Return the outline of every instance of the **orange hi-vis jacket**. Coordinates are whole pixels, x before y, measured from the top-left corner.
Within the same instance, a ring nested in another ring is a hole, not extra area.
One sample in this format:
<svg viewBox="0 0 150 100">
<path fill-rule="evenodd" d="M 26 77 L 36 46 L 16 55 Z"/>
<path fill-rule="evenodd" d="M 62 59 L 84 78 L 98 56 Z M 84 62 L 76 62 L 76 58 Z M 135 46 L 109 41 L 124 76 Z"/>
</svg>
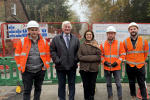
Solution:
<svg viewBox="0 0 150 100">
<path fill-rule="evenodd" d="M 104 64 L 105 60 L 106 61 L 112 64 L 115 62 L 119 63 L 117 64 L 119 65 L 115 67 L 111 67 L 111 68 L 104 65 L 104 66 L 104 70 L 115 71 L 116 70 L 120 70 L 121 69 L 120 65 L 122 60 L 124 60 L 125 56 L 125 52 L 124 48 L 123 43 L 115 39 L 111 44 L 110 44 L 108 40 L 104 41 L 106 42 L 101 43 L 100 47 L 101 51 L 101 60 L 103 64 Z"/>
<path fill-rule="evenodd" d="M 149 52 L 149 49 L 147 40 L 139 36 L 138 37 L 138 38 L 135 45 L 135 49 L 134 49 L 131 41 L 131 37 L 128 37 L 123 43 L 126 53 L 126 57 L 125 60 L 126 58 L 126 63 L 127 63 L 132 67 L 136 66 L 137 68 L 141 68 L 144 64 L 146 59 Z"/>
<path fill-rule="evenodd" d="M 27 37 L 22 38 L 18 43 L 15 51 L 15 55 L 14 57 L 15 59 L 19 70 L 22 71 L 22 74 L 25 70 L 26 63 L 28 56 L 31 46 L 32 42 L 31 44 L 31 40 L 28 36 L 27 34 Z M 40 39 L 38 41 L 38 46 L 40 54 L 40 56 L 44 64 L 43 68 L 42 69 L 45 67 L 46 69 L 50 67 L 49 62 L 50 64 L 50 58 L 51 60 L 50 55 L 50 51 L 49 46 L 46 40 L 39 34 L 40 35 Z"/>
</svg>

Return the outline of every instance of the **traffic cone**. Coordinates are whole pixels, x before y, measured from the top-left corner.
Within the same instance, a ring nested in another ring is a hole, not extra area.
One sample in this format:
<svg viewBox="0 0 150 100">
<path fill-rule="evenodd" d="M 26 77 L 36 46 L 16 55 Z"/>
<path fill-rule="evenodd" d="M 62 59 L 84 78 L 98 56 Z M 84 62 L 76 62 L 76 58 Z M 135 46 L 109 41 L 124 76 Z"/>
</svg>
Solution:
<svg viewBox="0 0 150 100">
<path fill-rule="evenodd" d="M 137 98 L 142 99 L 141 92 L 140 93 L 140 88 L 138 88 Z M 146 87 L 147 96 L 147 100 L 149 98 L 148 91 L 147 93 L 147 89 Z"/>
</svg>

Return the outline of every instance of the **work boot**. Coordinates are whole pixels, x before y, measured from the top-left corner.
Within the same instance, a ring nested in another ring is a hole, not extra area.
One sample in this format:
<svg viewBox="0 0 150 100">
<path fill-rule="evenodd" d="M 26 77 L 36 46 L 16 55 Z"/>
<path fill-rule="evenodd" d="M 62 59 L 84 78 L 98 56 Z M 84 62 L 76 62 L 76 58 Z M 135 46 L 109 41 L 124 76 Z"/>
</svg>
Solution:
<svg viewBox="0 0 150 100">
<path fill-rule="evenodd" d="M 136 100 L 136 97 L 134 96 L 133 95 L 131 100 Z"/>
<path fill-rule="evenodd" d="M 113 96 L 108 96 L 108 100 L 113 100 Z"/>
<path fill-rule="evenodd" d="M 118 97 L 118 100 L 122 100 L 122 97 Z"/>
</svg>

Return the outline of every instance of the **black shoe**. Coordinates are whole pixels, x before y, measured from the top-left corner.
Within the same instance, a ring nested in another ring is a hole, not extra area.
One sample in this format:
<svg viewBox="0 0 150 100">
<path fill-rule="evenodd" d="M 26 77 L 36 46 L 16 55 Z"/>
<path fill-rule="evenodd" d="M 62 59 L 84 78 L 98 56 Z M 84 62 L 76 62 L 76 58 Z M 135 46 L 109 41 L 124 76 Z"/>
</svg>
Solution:
<svg viewBox="0 0 150 100">
<path fill-rule="evenodd" d="M 122 100 L 122 97 L 118 97 L 118 100 Z"/>
<path fill-rule="evenodd" d="M 91 100 L 90 97 L 87 99 L 84 100 Z"/>
<path fill-rule="evenodd" d="M 113 100 L 113 96 L 108 96 L 108 100 Z"/>
<path fill-rule="evenodd" d="M 90 96 L 90 99 L 88 100 L 94 100 L 94 96 Z"/>
</svg>

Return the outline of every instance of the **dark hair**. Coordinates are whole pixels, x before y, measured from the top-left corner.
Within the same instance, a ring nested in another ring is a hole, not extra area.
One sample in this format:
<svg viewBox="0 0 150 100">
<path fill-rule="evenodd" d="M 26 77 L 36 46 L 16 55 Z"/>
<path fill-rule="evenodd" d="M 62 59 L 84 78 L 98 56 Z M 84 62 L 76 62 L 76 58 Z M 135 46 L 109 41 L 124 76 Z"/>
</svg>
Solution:
<svg viewBox="0 0 150 100">
<path fill-rule="evenodd" d="M 89 30 L 87 30 L 86 32 L 85 30 L 84 37 L 86 40 L 86 34 L 87 32 L 91 32 L 92 34 L 92 41 L 94 39 L 94 35 L 93 31 Z"/>
</svg>

